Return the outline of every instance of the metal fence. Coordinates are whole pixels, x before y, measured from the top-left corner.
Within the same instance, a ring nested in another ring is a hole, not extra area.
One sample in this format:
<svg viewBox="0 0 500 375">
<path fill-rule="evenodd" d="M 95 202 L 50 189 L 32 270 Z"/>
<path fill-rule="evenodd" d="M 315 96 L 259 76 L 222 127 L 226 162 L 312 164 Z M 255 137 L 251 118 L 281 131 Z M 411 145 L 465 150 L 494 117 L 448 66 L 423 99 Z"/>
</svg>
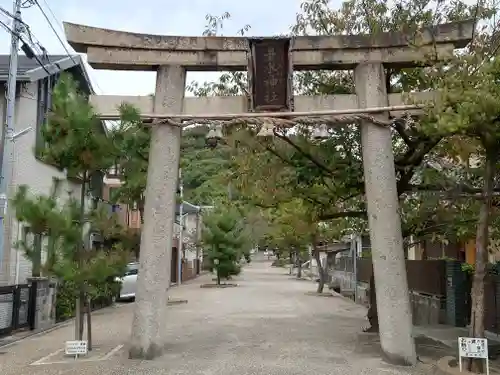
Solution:
<svg viewBox="0 0 500 375">
<path fill-rule="evenodd" d="M 339 287 L 342 294 L 350 296 L 356 300 L 357 288 L 357 277 L 356 279 L 357 267 L 356 246 L 355 242 L 351 242 L 350 249 L 337 255 L 333 267 L 332 281 Z"/>
<path fill-rule="evenodd" d="M 17 330 L 32 326 L 32 318 L 35 308 L 36 298 L 31 291 L 31 286 L 27 284 L 22 285 L 6 286 L 0 287 L 0 337 L 8 335 Z"/>
</svg>

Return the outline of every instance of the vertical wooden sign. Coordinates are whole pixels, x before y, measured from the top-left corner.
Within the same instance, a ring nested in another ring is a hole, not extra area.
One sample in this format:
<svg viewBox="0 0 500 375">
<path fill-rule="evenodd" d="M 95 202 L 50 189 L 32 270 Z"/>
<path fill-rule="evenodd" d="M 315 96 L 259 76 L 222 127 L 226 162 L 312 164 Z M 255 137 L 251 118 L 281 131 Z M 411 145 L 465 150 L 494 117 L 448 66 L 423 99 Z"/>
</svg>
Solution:
<svg viewBox="0 0 500 375">
<path fill-rule="evenodd" d="M 286 38 L 261 38 L 259 39 L 249 39 L 249 45 L 250 51 L 249 55 L 248 72 L 248 76 L 251 100 L 250 101 L 250 110 L 256 112 L 271 111 L 269 112 L 282 111 L 293 111 L 292 78 L 293 71 L 291 62 L 290 39 Z"/>
</svg>

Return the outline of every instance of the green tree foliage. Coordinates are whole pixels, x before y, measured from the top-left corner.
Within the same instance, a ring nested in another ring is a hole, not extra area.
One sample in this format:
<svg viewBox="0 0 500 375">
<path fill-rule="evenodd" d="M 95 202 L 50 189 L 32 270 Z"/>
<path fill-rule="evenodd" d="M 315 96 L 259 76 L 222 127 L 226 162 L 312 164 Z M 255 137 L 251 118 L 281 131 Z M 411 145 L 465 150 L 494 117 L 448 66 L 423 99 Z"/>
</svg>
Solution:
<svg viewBox="0 0 500 375">
<path fill-rule="evenodd" d="M 103 298 L 110 298 L 116 294 L 118 285 L 114 282 L 114 277 L 122 274 L 128 258 L 128 253 L 118 246 L 97 249 L 83 248 L 81 239 L 82 233 L 80 226 L 74 224 L 80 221 L 80 206 L 78 200 L 72 197 L 63 205 L 58 204 L 56 191 L 58 183 L 54 184 L 53 194 L 49 196 L 34 196 L 29 193 L 27 186 L 20 186 L 12 201 L 18 222 L 29 228 L 34 237 L 32 242 L 29 238 L 20 240 L 15 246 L 24 251 L 26 256 L 33 262 L 34 268 L 38 265 L 36 276 L 44 276 L 55 277 L 59 282 L 59 287 L 62 291 L 58 304 L 62 306 L 63 311 L 59 311 L 60 318 L 66 318 L 72 316 L 75 311 L 75 301 L 79 295 L 81 290 L 85 290 L 85 296 L 92 300 Z M 105 207 L 99 207 L 88 215 L 96 232 L 100 233 L 104 239 L 114 236 L 118 226 L 111 224 L 117 222 L 115 217 L 105 217 L 99 214 Z M 41 258 L 42 251 L 47 253 L 46 261 L 42 264 Z"/>
<path fill-rule="evenodd" d="M 204 218 L 204 226 L 202 234 L 202 241 L 204 248 L 204 256 L 207 260 L 207 267 L 211 270 L 215 270 L 217 274 L 217 283 L 220 284 L 220 279 L 239 274 L 241 269 L 240 262 L 248 248 L 248 240 L 245 235 L 244 227 L 242 224 L 242 219 L 237 210 L 221 208 L 213 211 Z"/>
<path fill-rule="evenodd" d="M 123 268 L 127 258 L 121 248 L 113 247 L 102 249 L 90 249 L 88 240 L 89 230 L 93 225 L 110 231 L 115 226 L 99 224 L 96 212 L 88 212 L 85 205 L 88 193 L 99 196 L 97 189 L 102 187 L 101 183 L 96 183 L 103 171 L 108 169 L 113 159 L 113 145 L 95 111 L 70 75 L 62 74 L 53 91 L 51 111 L 41 133 L 44 143 L 43 147 L 37 150 L 39 156 L 46 162 L 56 166 L 81 182 L 80 197 L 69 197 L 63 206 L 58 204 L 57 183 L 51 196 L 31 196 L 25 186 L 20 187 L 12 202 L 19 221 L 30 227 L 36 238 L 31 249 L 27 243 L 19 244 L 33 260 L 35 273 L 39 274 L 42 268 L 47 275 L 56 277 L 67 286 L 66 292 L 75 299 L 77 321 L 74 339 L 81 340 L 83 333 L 83 316 L 85 304 L 89 307 L 87 311 L 87 324 L 89 345 L 91 349 L 91 337 L 90 300 L 98 296 L 108 294 L 113 282 L 109 283 Z M 43 244 L 42 236 L 47 236 L 49 261 L 41 267 L 40 261 Z M 87 191 L 91 180 L 93 191 Z M 106 237 L 108 232 L 100 232 Z"/>
<path fill-rule="evenodd" d="M 353 124 L 329 128 L 329 139 L 322 142 L 312 140 L 310 131 L 290 133 L 279 132 L 272 141 L 256 139 L 248 134 L 234 135 L 239 141 L 233 164 L 236 189 L 252 203 L 266 208 L 298 197 L 315 206 L 320 220 L 344 218 L 355 231 L 366 229 L 366 208 L 365 204 L 360 135 L 358 127 Z M 408 43 L 418 49 L 418 28 L 438 23 L 487 16 L 489 8 L 483 4 L 480 8 L 458 1 L 441 1 L 436 3 L 425 1 L 348 0 L 343 2 L 337 9 L 326 0 L 310 0 L 303 2 L 295 24 L 291 27 L 290 35 L 329 35 L 365 33 L 375 35 L 380 32 L 395 31 L 405 31 L 409 36 Z M 439 146 L 447 134 L 443 133 L 428 133 L 418 122 L 398 121 L 393 126 L 393 144 L 399 193 L 403 204 L 404 235 L 419 237 L 439 235 L 441 239 L 457 231 L 457 224 L 464 228 L 469 216 L 445 210 L 451 199 L 435 193 L 430 200 L 426 191 L 435 191 L 435 182 L 440 180 L 440 172 L 431 161 L 441 158 L 442 152 Z M 305 71 L 295 73 L 295 93 L 312 95 L 354 94 L 353 71 Z M 425 79 L 428 70 L 424 68 L 407 69 L 395 68 L 386 70 L 388 92 L 393 93 L 429 89 L 429 84 Z M 244 94 L 246 85 L 245 78 L 234 73 L 224 73 L 218 82 L 189 87 L 195 95 Z M 211 34 L 220 32 L 224 17 L 215 17 L 218 21 L 206 26 Z M 463 231 L 463 237 L 472 235 Z M 474 210 L 475 205 L 471 203 L 469 207 Z"/>
<path fill-rule="evenodd" d="M 198 126 L 184 130 L 181 145 L 181 161 L 182 175 L 184 187 L 184 198 L 191 203 L 199 205 L 213 205 L 217 202 L 226 198 L 231 194 L 230 177 L 229 173 L 231 164 L 231 148 L 225 144 L 221 144 L 215 148 L 208 148 L 206 145 L 206 137 L 208 133 L 208 127 L 204 126 Z"/>
<path fill-rule="evenodd" d="M 120 120 L 117 125 L 110 130 L 109 137 L 113 143 L 114 158 L 113 162 L 119 173 L 122 182 L 115 195 L 110 198 L 114 201 L 126 204 L 131 206 L 136 205 L 140 213 L 141 221 L 143 221 L 143 217 L 145 198 L 144 196 L 146 187 L 150 139 L 150 129 L 142 124 L 139 111 L 130 105 L 123 103 L 120 108 Z"/>
<path fill-rule="evenodd" d="M 338 7 L 333 7 L 328 0 L 309 0 L 303 2 L 291 35 L 377 34 L 388 31 L 405 31 L 410 47 L 419 48 L 419 29 L 439 23 L 469 19 L 479 22 L 472 45 L 457 52 L 454 59 L 430 67 L 386 69 L 387 92 L 392 93 L 409 93 L 415 91 L 437 90 L 439 99 L 422 119 L 399 119 L 392 126 L 396 173 L 405 237 L 431 238 L 443 241 L 456 241 L 476 238 L 478 253 L 473 296 L 474 337 L 483 336 L 484 275 L 489 237 L 498 235 L 494 224 L 498 219 L 493 191 L 497 188 L 498 146 L 498 26 L 497 22 L 498 4 L 492 1 L 482 1 L 472 4 L 461 1 L 426 1 L 346 0 Z M 352 217 L 364 218 L 365 204 L 359 129 L 351 124 L 329 129 L 329 139 L 322 143 L 313 141 L 309 134 L 279 132 L 274 140 L 261 141 L 245 135 L 239 138 L 244 144 L 236 159 L 240 192 L 261 207 L 274 208 L 298 198 L 316 207 L 320 219 L 351 218 L 351 225 L 363 228 L 364 224 Z M 307 71 L 295 73 L 295 93 L 313 95 L 354 94 L 353 75 L 351 71 Z M 244 77 L 228 72 L 217 82 L 191 88 L 195 94 L 204 95 L 244 93 Z M 219 32 L 220 20 L 211 30 Z M 475 229 L 472 224 L 475 220 L 478 224 Z"/>
<path fill-rule="evenodd" d="M 48 121 L 42 129 L 42 136 L 45 143 L 43 148 L 39 149 L 39 154 L 43 160 L 82 179 L 84 183 L 88 182 L 93 173 L 109 167 L 110 143 L 104 129 L 104 125 L 99 119 L 92 107 L 88 102 L 88 98 L 79 91 L 76 81 L 69 75 L 63 73 L 53 91 L 52 106 Z"/>
<path fill-rule="evenodd" d="M 492 230 L 494 221 L 499 221 L 499 205 L 493 197 L 498 181 L 500 134 L 499 126 L 500 110 L 500 59 L 496 53 L 500 43 L 488 34 L 480 33 L 478 39 L 469 48 L 468 53 L 461 55 L 443 67 L 437 67 L 432 73 L 433 80 L 429 82 L 439 94 L 440 100 L 433 106 L 429 108 L 424 124 L 429 133 L 445 132 L 453 136 L 447 139 L 446 157 L 459 161 L 462 168 L 454 168 L 454 180 L 459 182 L 462 187 L 470 192 L 476 192 L 479 198 L 474 203 L 478 212 L 476 230 L 476 260 L 472 291 L 472 319 L 470 333 L 471 337 L 484 337 L 485 293 L 485 281 L 489 259 L 488 250 L 491 238 L 498 237 L 498 230 Z M 471 364 L 474 371 L 482 370 L 482 362 L 474 360 Z M 463 206 L 470 202 L 461 202 Z M 494 24 L 493 29 L 499 26 Z"/>
<path fill-rule="evenodd" d="M 226 172 L 229 166 L 229 147 L 224 145 L 215 149 L 206 148 L 206 136 L 209 129 L 203 125 L 183 130 L 181 146 L 181 164 L 184 189 L 184 200 L 197 205 L 211 205 L 216 201 L 227 196 Z M 115 163 L 119 168 L 122 184 L 117 190 L 115 196 L 111 197 L 113 201 L 131 205 L 136 204 L 141 214 L 141 220 L 143 220 L 143 213 L 149 153 L 150 129 L 142 124 L 139 111 L 129 104 L 124 103 L 120 108 L 121 116 L 118 125 L 111 129 L 109 135 L 114 144 Z"/>
<path fill-rule="evenodd" d="M 19 223 L 27 223 L 29 226 L 29 232 L 33 234 L 33 242 L 31 246 L 24 240 L 20 241 L 16 246 L 23 249 L 30 260 L 32 260 L 32 277 L 40 277 L 42 273 L 42 264 L 41 260 L 43 235 L 48 233 L 51 221 L 55 219 L 57 203 L 56 199 L 57 189 L 57 183 L 55 180 L 53 190 L 51 196 L 38 196 L 32 199 L 28 195 L 28 186 L 20 186 L 11 201 L 16 212 L 16 218 Z M 48 252 L 48 267 L 54 266 L 55 261 L 54 250 L 52 242 Z"/>
</svg>

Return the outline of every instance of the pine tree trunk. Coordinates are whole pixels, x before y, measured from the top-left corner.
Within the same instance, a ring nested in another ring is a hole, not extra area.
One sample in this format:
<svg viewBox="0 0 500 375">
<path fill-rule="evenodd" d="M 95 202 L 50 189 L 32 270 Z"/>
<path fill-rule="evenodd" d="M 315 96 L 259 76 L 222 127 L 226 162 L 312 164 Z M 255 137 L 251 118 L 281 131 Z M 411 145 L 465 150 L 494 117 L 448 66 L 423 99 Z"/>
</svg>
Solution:
<svg viewBox="0 0 500 375">
<path fill-rule="evenodd" d="M 32 273 L 33 278 L 34 277 L 40 277 L 41 275 L 41 264 L 42 242 L 42 235 L 39 233 L 34 233 L 33 251 Z"/>
<path fill-rule="evenodd" d="M 55 239 L 52 234 L 49 230 L 48 235 L 48 254 L 47 265 L 49 270 L 53 270 L 53 268 L 56 262 L 56 256 Z"/>
<path fill-rule="evenodd" d="M 81 240 L 75 254 L 78 265 L 80 272 L 83 267 L 83 253 L 85 246 L 84 235 L 85 209 L 85 201 L 87 178 L 87 171 L 83 171 L 82 181 L 80 199 L 80 222 L 79 222 L 81 234 Z M 77 333 L 77 340 L 82 340 L 83 336 L 84 324 L 84 304 L 85 302 L 84 285 L 78 285 L 79 290 L 78 291 L 77 307 L 75 323 L 75 329 Z"/>
<path fill-rule="evenodd" d="M 483 197 L 478 220 L 476 238 L 476 255 L 475 270 L 472 284 L 471 301 L 471 314 L 470 337 L 479 338 L 485 338 L 484 318 L 485 314 L 485 288 L 486 268 L 488 261 L 488 254 L 490 215 L 491 211 L 496 158 L 493 153 L 487 153 L 484 175 Z M 478 373 L 483 373 L 483 361 L 476 359 L 470 359 L 469 366 L 469 370 Z"/>
<path fill-rule="evenodd" d="M 83 293 L 81 291 L 78 302 L 80 307 L 79 310 L 79 326 L 78 328 L 79 332 L 78 336 L 78 340 L 83 340 L 84 325 L 85 305 L 85 297 Z"/>
<path fill-rule="evenodd" d="M 298 279 L 302 278 L 302 263 L 300 258 L 297 254 L 297 258 L 296 256 L 298 270 L 297 271 L 297 277 Z"/>
<path fill-rule="evenodd" d="M 87 299 L 87 332 L 88 350 L 91 351 L 92 349 L 92 332 L 91 315 L 92 311 L 91 304 L 91 300 L 89 296 Z"/>
<path fill-rule="evenodd" d="M 76 341 L 82 340 L 81 339 L 80 332 L 80 328 L 81 314 L 80 301 L 79 297 L 76 297 L 75 302 L 75 333 L 74 337 Z"/>
</svg>

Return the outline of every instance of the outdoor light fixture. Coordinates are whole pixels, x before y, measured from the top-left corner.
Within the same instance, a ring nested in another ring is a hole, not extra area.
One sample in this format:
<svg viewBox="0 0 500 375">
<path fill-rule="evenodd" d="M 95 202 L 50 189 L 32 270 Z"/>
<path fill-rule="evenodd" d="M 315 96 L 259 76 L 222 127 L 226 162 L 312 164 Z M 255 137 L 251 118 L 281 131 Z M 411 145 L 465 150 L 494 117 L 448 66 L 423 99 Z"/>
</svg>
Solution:
<svg viewBox="0 0 500 375">
<path fill-rule="evenodd" d="M 223 138 L 222 127 L 221 125 L 218 125 L 214 127 L 211 127 L 207 135 L 206 136 L 206 144 L 210 147 L 216 147 L 219 141 Z"/>
<path fill-rule="evenodd" d="M 16 133 L 11 134 L 7 136 L 9 140 L 13 141 L 13 142 L 18 138 L 31 131 L 32 129 L 32 127 L 28 127 Z"/>
<path fill-rule="evenodd" d="M 257 137 L 273 137 L 274 135 L 274 124 L 273 124 L 269 122 L 265 122 L 262 126 L 258 133 L 257 132 Z"/>
<path fill-rule="evenodd" d="M 313 139 L 318 140 L 323 140 L 328 138 L 329 136 L 329 134 L 328 129 L 326 124 L 322 124 L 320 125 L 314 129 L 313 134 Z"/>
</svg>

